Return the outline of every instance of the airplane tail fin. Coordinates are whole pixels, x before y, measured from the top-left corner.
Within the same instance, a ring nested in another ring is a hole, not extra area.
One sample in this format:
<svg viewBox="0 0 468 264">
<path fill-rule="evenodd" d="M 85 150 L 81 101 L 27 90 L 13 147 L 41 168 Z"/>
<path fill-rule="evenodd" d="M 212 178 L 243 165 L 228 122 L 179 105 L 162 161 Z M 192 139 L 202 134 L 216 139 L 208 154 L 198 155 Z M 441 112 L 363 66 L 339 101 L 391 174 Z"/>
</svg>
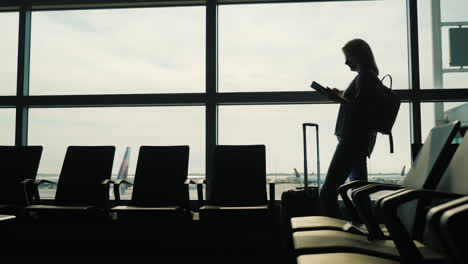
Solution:
<svg viewBox="0 0 468 264">
<path fill-rule="evenodd" d="M 123 180 L 127 180 L 128 174 L 128 168 L 129 164 L 130 152 L 131 148 L 128 146 L 127 146 L 119 171 L 117 175 L 117 180 L 121 179 Z M 125 186 L 121 185 L 121 189 L 120 190 L 121 194 L 125 194 Z"/>
<path fill-rule="evenodd" d="M 294 168 L 294 170 L 296 178 L 300 178 L 301 176 L 299 172 L 298 172 L 296 168 Z"/>
</svg>

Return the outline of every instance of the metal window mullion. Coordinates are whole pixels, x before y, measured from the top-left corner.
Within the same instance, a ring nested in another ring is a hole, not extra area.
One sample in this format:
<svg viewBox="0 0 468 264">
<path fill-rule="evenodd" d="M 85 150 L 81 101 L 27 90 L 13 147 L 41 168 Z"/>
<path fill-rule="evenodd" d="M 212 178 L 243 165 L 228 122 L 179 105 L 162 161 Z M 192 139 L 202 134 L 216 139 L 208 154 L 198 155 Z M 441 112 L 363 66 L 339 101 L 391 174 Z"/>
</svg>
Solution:
<svg viewBox="0 0 468 264">
<path fill-rule="evenodd" d="M 21 7 L 19 14 L 19 23 L 18 50 L 17 73 L 17 97 L 16 112 L 15 135 L 15 146 L 23 146 L 27 145 L 28 131 L 28 109 L 25 103 L 25 97 L 29 95 L 29 79 L 30 57 L 31 31 L 31 10 L 27 7 Z"/>
<path fill-rule="evenodd" d="M 435 88 L 440 89 L 444 87 L 443 63 L 442 60 L 442 33 L 441 8 L 441 4 L 440 0 L 431 0 L 432 33 L 433 63 L 433 79 Z M 444 106 L 443 102 L 434 103 L 434 112 L 435 126 L 443 125 L 444 121 Z"/>
<path fill-rule="evenodd" d="M 415 92 L 416 96 L 412 97 L 410 102 L 410 118 L 411 122 L 410 126 L 411 130 L 411 142 L 412 146 L 419 146 L 422 144 L 421 121 L 421 106 L 420 99 L 417 95 L 420 89 L 420 79 L 419 56 L 418 15 L 417 0 L 407 0 L 407 15 L 408 37 L 409 63 L 410 67 L 409 72 L 409 85 L 411 90 Z M 415 152 L 412 152 L 412 160 L 414 160 Z"/>
<path fill-rule="evenodd" d="M 207 98 L 206 105 L 206 129 L 205 133 L 206 137 L 205 148 L 206 154 L 206 177 L 207 181 L 211 178 L 213 173 L 214 149 L 217 143 L 217 137 L 218 117 L 216 96 L 217 90 L 218 78 L 217 74 L 218 70 L 218 63 L 217 56 L 218 58 L 217 43 L 218 33 L 217 28 L 218 18 L 218 9 L 216 0 L 208 0 L 206 6 L 206 83 L 206 94 Z M 207 198 L 210 196 L 207 192 Z"/>
</svg>

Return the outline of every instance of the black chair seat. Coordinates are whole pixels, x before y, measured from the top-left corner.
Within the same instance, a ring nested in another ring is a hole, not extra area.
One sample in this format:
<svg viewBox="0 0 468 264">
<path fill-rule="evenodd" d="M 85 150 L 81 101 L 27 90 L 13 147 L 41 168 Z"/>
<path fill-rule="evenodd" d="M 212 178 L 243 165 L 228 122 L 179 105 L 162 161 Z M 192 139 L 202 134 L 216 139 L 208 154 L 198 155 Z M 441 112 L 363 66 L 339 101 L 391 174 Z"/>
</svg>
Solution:
<svg viewBox="0 0 468 264">
<path fill-rule="evenodd" d="M 331 229 L 338 230 L 342 229 L 345 224 L 349 222 L 348 220 L 339 219 L 325 216 L 307 216 L 303 217 L 295 217 L 291 218 L 291 227 L 294 232 L 299 231 L 313 230 L 322 229 Z"/>
<path fill-rule="evenodd" d="M 293 235 L 295 250 L 298 255 L 329 252 L 349 252 L 360 253 L 398 260 L 400 255 L 393 241 L 391 240 L 368 240 L 365 236 L 333 230 L 317 230 L 313 231 L 309 231 L 295 232 Z M 423 256 L 425 260 L 443 260 L 444 256 L 433 250 L 427 247 L 418 241 L 413 241 Z"/>
<path fill-rule="evenodd" d="M 173 206 L 153 207 L 132 206 L 125 206 L 121 205 L 123 206 L 116 206 L 112 208 L 112 211 L 117 212 L 137 211 L 148 212 L 154 211 L 155 212 L 161 212 L 168 213 L 172 212 L 177 213 L 183 212 L 184 210 L 182 207 L 178 206 Z"/>
<path fill-rule="evenodd" d="M 116 213 L 119 221 L 130 222 L 140 222 L 163 223 L 172 223 L 187 222 L 192 220 L 192 216 L 191 212 L 180 206 L 143 207 L 144 206 L 117 206 L 112 208 L 111 212 Z"/>
<path fill-rule="evenodd" d="M 217 223 L 223 222 L 228 223 L 237 223 L 242 222 L 251 223 L 264 222 L 270 218 L 270 210 L 268 206 L 240 206 L 236 207 L 220 206 L 209 206 L 204 206 L 199 209 L 199 216 L 204 222 Z"/>
<path fill-rule="evenodd" d="M 294 232 L 304 231 L 321 230 L 335 230 L 342 231 L 351 223 L 347 220 L 340 219 L 324 216 L 310 216 L 308 217 L 295 217 L 291 219 L 291 225 Z M 391 237 L 385 225 L 380 223 L 380 228 L 386 237 Z M 360 232 L 367 234 L 366 226 L 363 224 L 358 225 L 353 225 L 360 229 Z"/>
<path fill-rule="evenodd" d="M 371 264 L 398 264 L 401 262 L 392 260 L 371 256 L 363 254 L 349 253 L 331 253 L 327 254 L 316 254 L 302 255 L 297 258 L 297 264 L 308 264 L 319 263 L 323 264 L 348 263 Z"/>
<path fill-rule="evenodd" d="M 48 211 L 52 212 L 63 211 L 74 211 L 78 210 L 83 211 L 95 210 L 98 209 L 94 206 L 69 206 L 51 205 L 34 205 L 26 207 L 28 208 L 26 209 L 31 212 L 38 211 L 44 212 Z"/>
<path fill-rule="evenodd" d="M 0 222 L 6 222 L 14 220 L 17 217 L 13 215 L 2 215 L 4 214 L 0 215 Z"/>
<path fill-rule="evenodd" d="M 263 211 L 268 212 L 269 208 L 267 205 L 249 206 L 230 206 L 232 207 L 226 206 L 222 206 L 208 205 L 200 208 L 200 211 L 207 210 L 220 210 L 228 212 L 243 211 L 245 210 L 250 211 Z"/>
</svg>

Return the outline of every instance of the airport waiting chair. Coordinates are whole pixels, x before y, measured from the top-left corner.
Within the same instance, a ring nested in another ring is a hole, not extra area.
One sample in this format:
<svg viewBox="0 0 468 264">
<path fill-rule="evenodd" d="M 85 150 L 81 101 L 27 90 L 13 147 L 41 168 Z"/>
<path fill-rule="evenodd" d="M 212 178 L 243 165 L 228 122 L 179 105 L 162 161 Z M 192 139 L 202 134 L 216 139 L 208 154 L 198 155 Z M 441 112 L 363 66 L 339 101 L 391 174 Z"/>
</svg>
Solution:
<svg viewBox="0 0 468 264">
<path fill-rule="evenodd" d="M 452 208 L 443 212 L 438 227 L 439 240 L 440 240 L 443 247 L 449 257 L 449 262 L 456 264 L 464 264 L 468 263 L 468 253 L 466 250 L 466 246 L 468 243 L 468 197 L 464 197 L 456 200 L 463 204 Z"/>
<path fill-rule="evenodd" d="M 0 146 L 0 160 L 2 161 L 1 180 L 0 185 L 1 189 L 0 194 L 0 212 L 1 214 L 21 216 L 24 208 L 30 204 L 33 198 L 33 183 L 36 178 L 41 156 L 43 150 L 43 146 L 22 146 L 18 147 L 14 146 Z"/>
<path fill-rule="evenodd" d="M 133 184 L 123 180 L 116 181 L 114 185 L 114 191 L 116 202 L 120 204 L 120 184 L 133 185 L 133 189 L 131 199 L 127 205 L 121 205 L 113 207 L 111 211 L 117 214 L 119 220 L 128 221 L 135 221 L 139 222 L 144 221 L 190 221 L 192 216 L 189 207 L 189 193 L 188 186 L 191 182 L 188 179 L 189 146 L 141 146 L 139 152 L 136 171 Z"/>
<path fill-rule="evenodd" d="M 460 258 L 460 253 L 464 251 L 460 249 L 466 246 L 466 233 L 468 229 L 465 224 L 468 216 L 468 196 L 467 196 L 432 207 L 427 214 L 426 219 L 426 226 L 428 230 L 425 235 L 431 237 L 426 244 L 426 246 L 439 253 L 445 257 L 435 260 L 417 262 L 420 263 L 458 263 L 456 264 L 467 263 L 465 258 Z M 297 264 L 310 264 L 319 263 L 323 264 L 348 263 L 372 264 L 377 263 L 381 264 L 416 263 L 409 260 L 401 259 L 399 261 L 385 258 L 368 255 L 360 253 L 339 252 L 338 253 L 309 254 L 297 256 Z M 447 235 L 450 231 L 458 237 L 458 239 L 452 235 Z"/>
<path fill-rule="evenodd" d="M 115 151 L 115 146 L 68 146 L 57 185 L 57 190 L 52 205 L 48 205 L 38 204 L 26 207 L 26 210 L 29 215 L 37 219 L 43 219 L 49 221 L 61 221 L 65 219 L 73 221 L 81 221 L 86 219 L 107 218 L 109 211 L 109 188 Z M 50 181 L 44 180 L 37 180 L 36 188 L 43 183 L 51 183 Z"/>
<path fill-rule="evenodd" d="M 406 189 L 378 199 L 376 206 L 377 212 L 382 218 L 393 240 L 370 240 L 364 236 L 332 230 L 309 231 L 295 232 L 293 236 L 295 251 L 296 255 L 303 255 L 313 253 L 336 252 L 343 252 L 360 253 L 397 260 L 407 263 L 422 263 L 433 261 L 442 261 L 444 257 L 422 244 L 428 239 L 426 232 L 421 240 L 413 240 L 413 227 L 404 223 L 412 223 L 414 218 L 426 211 L 427 206 L 432 206 L 433 202 L 442 199 L 455 199 L 468 195 L 468 182 L 465 175 L 468 168 L 467 158 L 468 154 L 468 139 L 466 135 L 450 161 L 435 190 L 421 189 Z M 409 203 L 416 200 L 420 202 L 421 208 L 420 212 L 414 210 L 401 215 L 399 208 Z M 423 221 L 417 221 L 416 225 L 425 227 Z"/>
<path fill-rule="evenodd" d="M 263 221 L 270 218 L 272 214 L 272 207 L 274 200 L 274 182 L 270 182 L 270 200 L 267 199 L 266 158 L 265 149 L 265 145 L 219 145 L 215 147 L 214 156 L 214 164 L 213 177 L 206 182 L 207 204 L 199 209 L 199 213 L 200 221 L 212 221 L 217 222 L 232 221 L 236 222 L 244 220 L 251 222 L 257 221 Z M 202 203 L 202 197 L 199 196 L 199 202 Z"/>
<path fill-rule="evenodd" d="M 388 238 L 388 231 L 381 225 L 379 225 L 368 203 L 371 194 L 381 191 L 395 191 L 403 188 L 426 189 L 434 189 L 455 151 L 458 144 L 451 144 L 460 126 L 460 121 L 455 121 L 449 124 L 431 129 L 411 168 L 403 181 L 401 185 L 388 184 L 362 181 L 357 181 L 346 184 L 340 187 L 340 194 L 352 219 L 352 222 L 346 220 L 323 216 L 317 216 L 295 217 L 291 219 L 291 228 L 292 232 L 312 230 L 337 230 L 346 231 L 369 236 L 373 239 L 383 239 Z M 351 188 L 356 188 L 352 202 L 347 193 Z M 417 204 L 410 205 L 401 210 L 416 210 Z M 356 197 L 357 190 L 361 190 L 360 194 Z"/>
</svg>

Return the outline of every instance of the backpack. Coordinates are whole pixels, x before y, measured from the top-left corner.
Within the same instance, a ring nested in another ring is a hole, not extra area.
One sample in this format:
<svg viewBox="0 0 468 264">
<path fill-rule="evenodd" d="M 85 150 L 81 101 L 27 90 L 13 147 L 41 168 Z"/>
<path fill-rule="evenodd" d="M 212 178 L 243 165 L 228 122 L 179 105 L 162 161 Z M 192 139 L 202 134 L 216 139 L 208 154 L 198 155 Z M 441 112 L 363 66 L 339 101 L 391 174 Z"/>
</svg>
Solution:
<svg viewBox="0 0 468 264">
<path fill-rule="evenodd" d="M 369 111 L 369 128 L 373 129 L 382 134 L 389 135 L 390 153 L 394 153 L 393 142 L 393 137 L 391 131 L 397 117 L 400 106 L 400 98 L 392 89 L 392 77 L 389 75 L 385 75 L 382 79 L 378 80 L 376 87 L 375 100 L 371 103 Z M 390 81 L 390 87 L 385 86 L 383 82 L 386 77 L 389 77 Z"/>
</svg>

